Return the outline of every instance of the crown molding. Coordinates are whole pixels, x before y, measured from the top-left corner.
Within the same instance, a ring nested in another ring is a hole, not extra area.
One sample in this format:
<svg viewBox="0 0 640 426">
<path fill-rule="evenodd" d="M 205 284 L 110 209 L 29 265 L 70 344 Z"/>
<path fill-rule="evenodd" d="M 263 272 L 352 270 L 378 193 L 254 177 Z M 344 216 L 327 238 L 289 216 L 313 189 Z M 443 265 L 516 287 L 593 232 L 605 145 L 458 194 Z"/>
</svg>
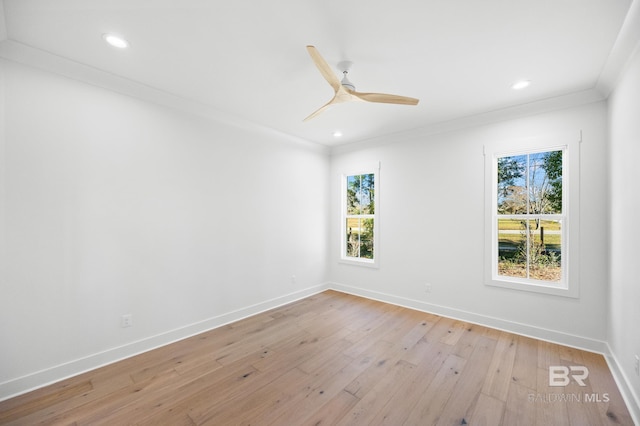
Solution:
<svg viewBox="0 0 640 426">
<path fill-rule="evenodd" d="M 634 54 L 640 50 L 640 0 L 632 0 L 631 4 L 617 38 L 597 81 L 596 88 L 606 99 L 615 88 L 621 75 L 622 75 Z"/>
<path fill-rule="evenodd" d="M 194 115 L 223 124 L 242 129 L 268 135 L 282 141 L 292 142 L 301 147 L 323 154 L 328 155 L 330 150 L 327 146 L 312 142 L 242 118 L 222 111 L 205 104 L 182 97 L 84 64 L 11 40 L 0 41 L 0 58 L 38 69 L 135 98 L 192 115 Z"/>
<path fill-rule="evenodd" d="M 606 99 L 597 89 L 589 89 L 581 91 L 574 92 L 531 102 L 442 122 L 406 131 L 381 136 L 348 144 L 331 147 L 331 155 L 338 155 L 370 148 L 397 143 L 422 139 L 436 135 L 477 127 L 495 123 L 555 111 L 601 101 Z"/>
</svg>

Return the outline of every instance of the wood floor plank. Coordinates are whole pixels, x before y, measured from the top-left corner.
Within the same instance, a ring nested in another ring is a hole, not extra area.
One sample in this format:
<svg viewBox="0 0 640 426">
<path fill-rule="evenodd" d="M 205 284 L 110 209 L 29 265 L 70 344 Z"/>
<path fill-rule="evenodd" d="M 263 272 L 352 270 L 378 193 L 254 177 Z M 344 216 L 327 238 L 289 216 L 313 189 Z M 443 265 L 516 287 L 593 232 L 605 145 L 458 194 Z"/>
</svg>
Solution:
<svg viewBox="0 0 640 426">
<path fill-rule="evenodd" d="M 486 377 L 490 367 L 497 343 L 494 339 L 481 335 L 475 344 L 473 352 L 469 355 L 464 369 L 461 374 L 460 378 L 453 389 L 452 393 L 439 418 L 438 425 L 442 425 L 463 424 L 467 423 L 473 412 L 477 403 L 477 399 L 484 385 Z"/>
<path fill-rule="evenodd" d="M 427 333 L 424 338 L 428 342 L 441 342 L 446 341 L 445 345 L 446 344 L 453 347 L 454 345 L 453 340 L 448 337 L 457 324 L 463 324 L 456 320 L 444 317 L 440 317 L 431 328 Z"/>
<path fill-rule="evenodd" d="M 534 397 L 534 403 L 536 407 L 536 425 L 554 425 L 561 426 L 570 425 L 569 417 L 567 409 L 567 403 L 562 400 L 564 393 L 560 388 L 549 386 L 548 381 L 549 376 L 548 372 L 548 368 L 538 368 L 537 392 Z M 555 358 L 557 351 L 556 345 L 545 345 L 555 353 L 550 358 Z M 544 358 L 549 358 L 545 355 Z"/>
<path fill-rule="evenodd" d="M 268 386 L 256 386 L 256 389 L 215 408 L 195 411 L 191 410 L 189 414 L 195 424 L 202 425 L 254 424 L 268 413 L 282 404 L 287 404 L 295 395 L 294 390 L 298 389 L 308 378 L 307 374 L 296 368 L 293 368 L 268 383 Z"/>
<path fill-rule="evenodd" d="M 280 336 L 280 340 L 289 342 L 284 346 L 278 346 L 280 351 L 274 357 L 262 358 L 250 364 L 263 373 L 252 382 L 250 389 L 244 388 L 241 392 L 235 391 L 227 392 L 227 397 L 220 403 L 213 404 L 205 400 L 198 404 L 190 403 L 189 414 L 197 423 L 204 422 L 212 422 L 223 414 L 216 411 L 228 411 L 234 407 L 234 401 L 245 399 L 252 393 L 261 392 L 263 387 L 267 386 L 271 388 L 272 383 L 276 383 L 280 375 L 289 373 L 291 369 L 296 368 L 300 364 L 312 358 L 323 348 L 335 341 L 339 341 L 344 334 L 350 330 L 339 330 L 334 336 L 330 336 L 320 339 L 310 335 L 301 340 L 300 338 L 290 339 Z M 215 415 L 210 414 L 215 411 Z"/>
<path fill-rule="evenodd" d="M 397 309 L 386 309 L 384 310 L 378 309 L 378 315 L 373 318 L 368 325 L 364 325 L 364 329 L 358 329 L 354 331 L 364 331 L 358 335 L 360 335 L 360 339 L 353 344 L 352 347 L 345 351 L 345 354 L 354 358 L 358 356 L 371 345 L 373 341 L 377 341 L 396 325 L 398 323 L 402 321 L 401 317 L 396 314 L 400 311 Z"/>
<path fill-rule="evenodd" d="M 323 365 L 311 374 L 307 374 L 307 379 L 291 391 L 295 393 L 287 405 L 281 405 L 261 415 L 260 424 L 301 424 L 315 412 L 324 410 L 325 405 L 330 404 L 335 397 L 344 393 L 344 384 L 334 378 L 354 360 L 338 352 L 332 362 Z"/>
<path fill-rule="evenodd" d="M 376 420 L 379 424 L 388 425 L 399 425 L 404 423 L 411 412 L 419 402 L 421 396 L 433 380 L 444 364 L 453 347 L 437 341 L 433 343 L 429 343 L 425 340 L 421 339 L 411 352 L 410 356 L 401 358 L 405 360 L 414 358 L 413 354 L 419 354 L 419 358 L 414 365 L 417 366 L 416 373 L 405 386 L 392 395 L 377 415 Z"/>
<path fill-rule="evenodd" d="M 512 380 L 516 382 L 520 385 L 528 388 L 532 391 L 535 391 L 537 384 L 537 372 L 535 366 L 537 365 L 538 353 L 538 342 L 534 339 L 524 336 L 516 336 L 516 344 L 517 344 L 512 373 Z"/>
<path fill-rule="evenodd" d="M 309 374 L 315 371 L 321 367 L 335 360 L 339 356 L 343 356 L 342 352 L 352 344 L 344 339 L 339 339 L 333 343 L 330 342 L 326 342 L 323 348 L 306 360 L 298 365 L 299 369 Z"/>
<path fill-rule="evenodd" d="M 449 345 L 456 345 L 462 336 L 469 327 L 469 324 L 461 321 L 454 321 L 451 325 L 446 334 L 441 339 L 442 342 Z"/>
<path fill-rule="evenodd" d="M 488 372 L 482 392 L 489 396 L 492 396 L 502 401 L 506 401 L 510 382 L 512 381 L 512 373 L 515 360 L 516 350 L 516 335 L 510 333 L 502 332 L 498 340 Z"/>
<path fill-rule="evenodd" d="M 153 394 L 162 389 L 173 388 L 179 375 L 175 371 L 170 370 L 139 382 L 119 391 L 110 394 L 104 398 L 97 400 L 89 406 L 89 405 L 84 406 L 82 410 L 67 411 L 59 420 L 64 420 L 65 423 L 72 421 L 79 425 L 107 425 L 120 422 L 120 419 L 128 421 L 132 418 L 135 411 L 135 406 L 149 395 Z"/>
<path fill-rule="evenodd" d="M 547 341 L 538 341 L 538 360 L 537 364 L 538 368 L 548 370 L 549 366 L 560 365 L 560 352 L 561 346 Z"/>
<path fill-rule="evenodd" d="M 297 410 L 287 410 L 278 417 L 278 424 L 296 424 L 305 422 L 307 418 L 329 402 L 334 396 L 346 391 L 346 387 L 362 376 L 365 371 L 374 366 L 385 356 L 393 345 L 385 341 L 378 341 L 367 350 L 355 359 L 343 354 L 341 359 L 332 364 L 315 371 L 311 377 L 314 383 L 299 392 L 299 397 L 294 403 Z M 342 367 L 335 372 L 334 366 Z M 344 365 L 343 360 L 351 360 Z M 308 413 L 302 416 L 304 412 Z"/>
<path fill-rule="evenodd" d="M 455 355 L 448 355 L 444 362 L 427 388 L 422 392 L 417 404 L 412 409 L 406 421 L 407 424 L 417 425 L 421 424 L 436 425 L 448 401 L 466 363 L 464 359 Z"/>
<path fill-rule="evenodd" d="M 571 380 L 567 386 L 562 387 L 562 392 L 567 395 L 572 397 L 565 399 L 569 402 L 566 403 L 568 416 L 571 424 L 587 425 L 598 424 L 602 424 L 603 420 L 598 409 L 598 402 L 594 399 L 598 396 L 593 392 L 588 377 L 584 382 L 584 386 L 578 384 L 575 380 Z M 585 366 L 581 353 L 577 362 L 575 357 L 570 360 L 563 360 L 568 367 L 575 365 Z"/>
<path fill-rule="evenodd" d="M 351 331 L 343 329 L 337 331 L 334 335 L 321 338 L 308 334 L 300 336 L 295 339 L 286 339 L 286 345 L 273 345 L 278 349 L 274 349 L 275 356 L 263 357 L 251 364 L 261 371 L 272 371 L 281 368 L 290 368 L 304 363 L 309 362 L 321 353 L 325 348 L 330 347 L 341 341 L 344 336 Z"/>
<path fill-rule="evenodd" d="M 52 406 L 61 401 L 64 401 L 92 390 L 93 387 L 90 381 L 83 381 L 75 383 L 66 383 L 59 385 L 50 386 L 45 389 L 39 391 L 35 391 L 39 396 L 33 396 L 28 394 L 8 401 L 0 412 L 0 423 L 9 422 L 29 415 L 35 412 Z"/>
<path fill-rule="evenodd" d="M 342 358 L 313 375 L 307 386 L 299 391 L 298 397 L 293 403 L 297 409 L 285 409 L 277 411 L 277 419 L 273 420 L 271 424 L 300 424 L 305 422 L 312 416 L 323 417 L 322 412 L 325 406 L 336 404 L 335 398 L 344 393 L 351 394 L 343 388 L 369 366 L 372 361 L 370 356 L 365 355 L 360 358 L 353 359 L 341 353 Z M 359 399 L 352 394 L 353 398 L 339 397 L 340 401 L 355 401 Z M 333 371 L 335 366 L 340 367 L 338 371 Z"/>
<path fill-rule="evenodd" d="M 113 380 L 108 380 L 103 377 L 95 378 L 88 377 L 90 373 L 86 373 L 67 380 L 60 383 L 78 383 L 87 380 L 91 381 L 92 385 L 92 389 L 74 397 L 60 399 L 55 404 L 49 405 L 45 404 L 34 406 L 32 411 L 19 419 L 18 424 L 27 424 L 25 425 L 38 424 L 43 418 L 50 419 L 54 419 L 67 412 L 81 409 L 93 401 L 99 401 L 111 394 L 119 391 L 133 384 L 133 382 L 128 375 L 117 374 L 113 376 Z M 0 424 L 4 424 L 5 420 L 0 420 Z M 53 421 L 48 421 L 44 423 L 53 423 Z"/>
<path fill-rule="evenodd" d="M 406 317 L 404 321 L 397 324 L 393 330 L 390 330 L 381 337 L 381 341 L 390 343 L 386 356 L 380 359 L 355 380 L 344 389 L 360 398 L 370 391 L 396 364 L 406 352 L 415 346 L 420 339 L 424 336 L 426 327 L 426 322 L 422 320 L 420 315 L 411 315 Z"/>
<path fill-rule="evenodd" d="M 345 390 L 350 393 L 359 398 L 364 394 L 385 374 L 389 367 L 389 354 L 394 344 L 380 340 L 365 351 L 362 355 L 368 364 L 367 368 L 346 386 Z"/>
<path fill-rule="evenodd" d="M 337 425 L 365 425 L 379 423 L 375 420 L 379 411 L 381 411 L 390 396 L 394 394 L 409 381 L 415 373 L 417 367 L 413 364 L 400 360 L 388 372 L 374 387 L 364 394 L 347 414 L 343 418 Z"/>
<path fill-rule="evenodd" d="M 131 413 L 128 419 L 133 423 L 137 422 L 149 424 L 159 424 L 159 420 L 163 420 L 173 413 L 187 413 L 191 407 L 201 405 L 207 406 L 215 404 L 223 404 L 227 399 L 251 389 L 256 378 L 262 374 L 250 364 L 252 359 L 244 359 L 243 360 L 205 374 L 194 377 L 188 377 L 161 391 L 139 403 Z M 253 359 L 258 359 L 263 355 L 257 352 Z"/>
<path fill-rule="evenodd" d="M 450 327 L 454 321 L 447 318 L 439 317 L 436 321 L 427 323 L 427 329 L 424 335 L 413 347 L 408 349 L 402 357 L 402 359 L 417 365 L 421 364 L 425 358 L 425 354 L 431 352 L 434 347 L 442 350 L 446 350 L 441 346 L 446 344 L 440 342 L 440 339 L 448 333 Z M 447 345 L 446 352 L 451 353 L 454 347 L 450 345 Z"/>
<path fill-rule="evenodd" d="M 321 406 L 318 410 L 314 412 L 312 416 L 299 424 L 302 426 L 321 426 L 334 425 L 347 414 L 347 413 L 360 399 L 345 391 L 341 391 L 327 403 Z M 291 424 L 278 421 L 271 424 L 275 425 Z"/>
<path fill-rule="evenodd" d="M 471 417 L 470 424 L 481 426 L 490 426 L 501 425 L 505 403 L 499 399 L 480 393 L 475 409 Z"/>
<path fill-rule="evenodd" d="M 5 401 L 0 401 L 0 423 L 10 425 L 192 425 L 217 424 L 328 425 L 340 424 L 433 425 L 493 424 L 500 425 L 574 425 L 581 424 L 630 425 L 634 424 L 605 361 L 601 355 L 359 297 L 331 290 L 249 317 Z M 584 387 L 575 381 L 565 386 L 549 386 L 549 367 L 587 366 L 589 375 Z"/>
<path fill-rule="evenodd" d="M 452 354 L 459 356 L 467 360 L 471 354 L 474 350 L 478 341 L 482 338 L 484 338 L 483 327 L 477 326 L 471 324 L 467 324 L 465 331 L 460 338 L 453 349 Z"/>
<path fill-rule="evenodd" d="M 520 382 L 512 382 L 510 385 L 502 423 L 506 426 L 529 426 L 536 425 L 536 404 L 532 400 L 532 396 L 536 391 L 520 384 Z"/>
</svg>

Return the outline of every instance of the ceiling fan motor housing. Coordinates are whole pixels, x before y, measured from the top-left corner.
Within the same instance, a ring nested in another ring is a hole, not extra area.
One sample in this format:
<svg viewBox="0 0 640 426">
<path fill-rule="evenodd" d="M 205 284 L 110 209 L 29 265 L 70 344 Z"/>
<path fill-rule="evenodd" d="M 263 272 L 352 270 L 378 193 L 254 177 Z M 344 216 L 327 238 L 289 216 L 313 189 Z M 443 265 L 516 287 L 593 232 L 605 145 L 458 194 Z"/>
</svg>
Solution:
<svg viewBox="0 0 640 426">
<path fill-rule="evenodd" d="M 354 84 L 349 81 L 347 77 L 347 75 L 348 71 L 343 71 L 343 75 L 344 75 L 343 79 L 341 81 L 341 85 L 348 89 L 352 91 L 356 91 Z"/>
<path fill-rule="evenodd" d="M 341 85 L 348 89 L 352 91 L 356 91 L 354 84 L 349 81 L 347 75 L 352 67 L 354 62 L 348 61 L 342 61 L 337 64 L 337 68 L 343 73 L 343 78 L 341 81 Z"/>
</svg>

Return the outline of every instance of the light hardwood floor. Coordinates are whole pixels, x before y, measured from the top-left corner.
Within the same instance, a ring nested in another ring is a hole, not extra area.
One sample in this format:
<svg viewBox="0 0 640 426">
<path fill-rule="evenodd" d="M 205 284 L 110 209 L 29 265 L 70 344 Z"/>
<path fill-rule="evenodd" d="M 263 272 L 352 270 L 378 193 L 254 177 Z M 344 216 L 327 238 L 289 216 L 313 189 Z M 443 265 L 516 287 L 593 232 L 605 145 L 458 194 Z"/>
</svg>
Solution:
<svg viewBox="0 0 640 426">
<path fill-rule="evenodd" d="M 596 354 L 329 290 L 311 297 L 87 373 L 0 403 L 0 424 L 151 425 L 356 425 L 382 424 L 393 425 L 600 425 L 633 423 L 603 357 Z M 587 366 L 589 374 L 583 387 L 573 381 L 565 387 L 549 387 L 549 366 Z"/>
</svg>

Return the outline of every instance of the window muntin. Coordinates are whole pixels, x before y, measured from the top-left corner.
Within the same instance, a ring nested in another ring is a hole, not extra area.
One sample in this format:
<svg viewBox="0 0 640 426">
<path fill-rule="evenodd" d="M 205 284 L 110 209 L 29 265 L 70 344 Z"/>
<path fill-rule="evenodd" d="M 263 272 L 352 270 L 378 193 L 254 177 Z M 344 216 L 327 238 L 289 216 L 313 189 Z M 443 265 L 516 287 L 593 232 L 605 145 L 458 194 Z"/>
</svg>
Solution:
<svg viewBox="0 0 640 426">
<path fill-rule="evenodd" d="M 377 171 L 367 171 L 362 173 L 347 174 L 343 176 L 342 185 L 343 199 L 342 212 L 343 216 L 341 257 L 342 261 L 352 261 L 371 266 L 376 266 L 377 236 L 377 227 L 378 223 L 376 215 L 377 193 Z"/>
</svg>

